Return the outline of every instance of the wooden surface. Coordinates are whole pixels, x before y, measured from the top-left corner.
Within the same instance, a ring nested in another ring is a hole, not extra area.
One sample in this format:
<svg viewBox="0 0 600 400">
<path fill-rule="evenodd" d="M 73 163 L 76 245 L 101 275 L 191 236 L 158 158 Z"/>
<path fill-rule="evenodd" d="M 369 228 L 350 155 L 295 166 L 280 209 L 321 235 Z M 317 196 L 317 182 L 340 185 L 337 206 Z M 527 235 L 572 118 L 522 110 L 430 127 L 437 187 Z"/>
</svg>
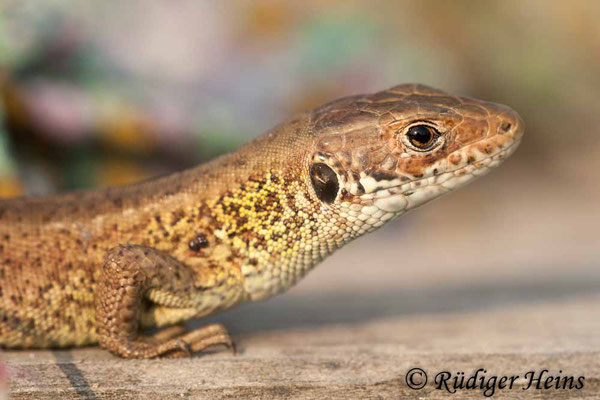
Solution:
<svg viewBox="0 0 600 400">
<path fill-rule="evenodd" d="M 319 313 L 318 303 L 325 305 L 326 314 L 343 305 L 325 297 L 312 299 L 315 304 L 306 305 L 303 298 L 295 296 L 239 309 L 223 317 L 244 326 L 248 331 L 237 335 L 240 352 L 236 357 L 223 350 L 192 359 L 130 361 L 118 359 L 98 349 L 63 351 L 7 352 L 5 356 L 11 378 L 12 398 L 33 399 L 95 399 L 139 398 L 148 399 L 183 398 L 362 398 L 444 398 L 453 396 L 430 385 L 419 391 L 410 389 L 405 382 L 405 375 L 412 367 L 420 367 L 432 377 L 443 370 L 471 372 L 481 367 L 488 371 L 488 375 L 524 375 L 527 371 L 549 369 L 550 373 L 585 377 L 583 390 L 523 390 L 526 381 L 520 379 L 513 390 L 497 391 L 492 398 L 597 398 L 600 394 L 600 294 L 523 304 L 518 302 L 499 308 L 478 307 L 474 310 L 396 315 L 374 308 L 370 316 L 364 314 L 361 321 L 340 321 L 309 326 L 308 307 L 317 321 L 326 316 Z M 251 313 L 270 314 L 275 322 L 281 317 L 286 328 L 271 325 L 266 331 L 254 331 Z M 481 390 L 461 390 L 459 398 L 483 398 Z M 470 302 L 477 299 L 473 293 L 454 292 L 456 296 Z M 415 294 L 413 301 L 427 303 L 433 301 L 426 294 Z M 449 294 L 443 301 L 452 309 L 458 300 Z M 299 319 L 289 327 L 286 320 L 295 318 L 286 312 L 299 312 Z M 373 299 L 365 298 L 365 312 Z"/>
</svg>

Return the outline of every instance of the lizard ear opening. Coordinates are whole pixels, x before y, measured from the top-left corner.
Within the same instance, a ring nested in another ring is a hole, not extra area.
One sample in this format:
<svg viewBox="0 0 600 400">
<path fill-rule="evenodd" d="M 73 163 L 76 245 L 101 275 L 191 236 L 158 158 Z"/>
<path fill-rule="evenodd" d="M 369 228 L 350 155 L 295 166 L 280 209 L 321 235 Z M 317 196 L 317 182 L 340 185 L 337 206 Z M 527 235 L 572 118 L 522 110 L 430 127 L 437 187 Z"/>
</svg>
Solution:
<svg viewBox="0 0 600 400">
<path fill-rule="evenodd" d="M 310 173 L 312 185 L 318 198 L 325 203 L 331 203 L 336 199 L 339 189 L 339 184 L 337 176 L 333 169 L 324 163 L 316 163 L 311 166 Z"/>
</svg>

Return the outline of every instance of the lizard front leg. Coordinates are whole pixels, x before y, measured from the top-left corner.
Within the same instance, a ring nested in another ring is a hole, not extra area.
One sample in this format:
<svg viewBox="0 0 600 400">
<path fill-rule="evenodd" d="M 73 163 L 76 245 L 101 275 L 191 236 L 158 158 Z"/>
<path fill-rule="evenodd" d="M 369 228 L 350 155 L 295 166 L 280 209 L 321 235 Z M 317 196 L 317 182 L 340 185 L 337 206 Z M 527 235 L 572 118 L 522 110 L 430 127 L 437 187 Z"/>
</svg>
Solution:
<svg viewBox="0 0 600 400">
<path fill-rule="evenodd" d="M 194 271 L 161 251 L 144 245 L 117 246 L 109 251 L 102 269 L 102 273 L 95 295 L 96 323 L 98 339 L 101 346 L 114 353 L 126 358 L 151 358 L 164 355 L 173 356 L 180 356 L 221 344 L 233 349 L 233 342 L 223 326 L 219 324 L 213 324 L 185 333 L 178 327 L 169 328 L 153 336 L 141 336 L 139 330 L 141 318 L 148 319 L 147 300 L 153 303 L 150 309 L 157 325 L 180 323 L 195 316 L 197 312 L 197 299 L 206 288 L 195 287 Z"/>
</svg>

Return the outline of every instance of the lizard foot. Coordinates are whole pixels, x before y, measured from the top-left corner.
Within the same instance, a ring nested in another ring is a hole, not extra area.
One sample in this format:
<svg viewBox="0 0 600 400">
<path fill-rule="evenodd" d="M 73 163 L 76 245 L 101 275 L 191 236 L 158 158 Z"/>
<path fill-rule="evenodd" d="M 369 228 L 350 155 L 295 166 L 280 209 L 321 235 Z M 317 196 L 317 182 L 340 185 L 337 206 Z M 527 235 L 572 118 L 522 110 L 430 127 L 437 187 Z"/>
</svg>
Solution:
<svg viewBox="0 0 600 400">
<path fill-rule="evenodd" d="M 225 328 L 222 324 L 215 323 L 185 333 L 184 325 L 179 325 L 167 328 L 151 336 L 141 336 L 134 340 L 128 340 L 124 338 L 106 341 L 103 345 L 112 350 L 112 349 L 124 358 L 151 358 L 163 356 L 167 358 L 176 358 L 189 357 L 194 353 L 199 352 L 216 345 L 223 345 L 236 353 L 236 349 L 235 344 Z"/>
<path fill-rule="evenodd" d="M 143 302 L 150 290 L 161 290 L 162 296 L 154 306 L 162 307 L 163 315 L 175 316 L 172 320 L 184 320 L 193 316 L 195 309 L 181 306 L 191 303 L 196 288 L 194 284 L 194 271 L 167 255 L 151 247 L 140 245 L 116 246 L 109 251 L 102 269 L 102 275 L 95 294 L 96 325 L 99 345 L 113 353 L 126 358 L 151 358 L 163 356 L 176 357 L 190 356 L 192 353 L 201 351 L 215 345 L 224 345 L 235 350 L 233 342 L 223 325 L 214 323 L 187 333 L 183 325 L 176 325 L 149 336 L 140 335 L 140 323 L 144 310 Z M 163 325 L 154 321 L 156 325 Z"/>
<path fill-rule="evenodd" d="M 102 346 L 125 358 L 153 358 L 168 354 L 173 351 L 176 351 L 185 354 L 191 355 L 191 348 L 189 344 L 178 337 L 159 342 L 147 340 L 149 338 L 139 338 L 136 340 L 129 340 L 125 338 L 120 338 L 116 340 L 111 338 L 101 341 Z"/>
<path fill-rule="evenodd" d="M 198 352 L 202 351 L 210 347 L 218 345 L 223 345 L 232 350 L 233 354 L 236 354 L 236 347 L 234 342 L 224 326 L 221 324 L 215 323 L 193 330 L 190 332 L 180 335 L 178 338 L 188 344 L 189 353 L 186 352 L 179 349 L 174 350 L 165 355 L 169 358 L 180 358 Z"/>
</svg>

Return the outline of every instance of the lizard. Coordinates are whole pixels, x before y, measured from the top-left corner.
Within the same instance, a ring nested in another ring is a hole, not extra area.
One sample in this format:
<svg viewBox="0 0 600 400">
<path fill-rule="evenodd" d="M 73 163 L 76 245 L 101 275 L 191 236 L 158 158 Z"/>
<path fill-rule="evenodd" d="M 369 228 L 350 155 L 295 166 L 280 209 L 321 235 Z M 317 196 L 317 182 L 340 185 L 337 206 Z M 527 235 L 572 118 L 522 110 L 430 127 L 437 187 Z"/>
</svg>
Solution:
<svg viewBox="0 0 600 400">
<path fill-rule="evenodd" d="M 182 357 L 216 345 L 235 346 L 224 325 L 215 323 L 187 331 L 185 322 L 231 308 L 243 302 L 266 299 L 290 288 L 326 257 L 350 241 L 376 229 L 403 214 L 461 186 L 490 171 L 515 151 L 523 135 L 523 121 L 515 111 L 504 105 L 449 94 L 422 84 L 403 84 L 376 93 L 342 98 L 295 116 L 235 151 L 193 168 L 155 179 L 125 186 L 42 196 L 29 196 L 0 200 L 0 345 L 4 348 L 64 348 L 98 344 L 116 355 L 127 358 Z M 145 328 L 163 328 L 152 335 L 144 332 Z"/>
</svg>

